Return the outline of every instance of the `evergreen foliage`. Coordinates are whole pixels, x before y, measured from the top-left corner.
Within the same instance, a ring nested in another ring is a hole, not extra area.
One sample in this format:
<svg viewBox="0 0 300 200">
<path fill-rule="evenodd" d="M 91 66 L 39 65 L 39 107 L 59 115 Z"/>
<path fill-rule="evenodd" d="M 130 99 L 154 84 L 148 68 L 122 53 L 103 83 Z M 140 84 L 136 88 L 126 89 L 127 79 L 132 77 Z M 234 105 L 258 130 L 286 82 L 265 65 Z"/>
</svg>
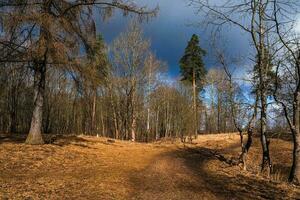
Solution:
<svg viewBox="0 0 300 200">
<path fill-rule="evenodd" d="M 200 92 L 203 88 L 203 83 L 207 72 L 204 65 L 203 58 L 206 54 L 205 50 L 202 49 L 199 45 L 199 39 L 197 35 L 193 34 L 186 48 L 183 56 L 180 60 L 180 70 L 182 77 L 182 81 L 187 81 L 188 83 L 192 83 L 193 79 L 193 73 L 195 70 L 195 74 L 196 84 L 198 89 Z"/>
</svg>

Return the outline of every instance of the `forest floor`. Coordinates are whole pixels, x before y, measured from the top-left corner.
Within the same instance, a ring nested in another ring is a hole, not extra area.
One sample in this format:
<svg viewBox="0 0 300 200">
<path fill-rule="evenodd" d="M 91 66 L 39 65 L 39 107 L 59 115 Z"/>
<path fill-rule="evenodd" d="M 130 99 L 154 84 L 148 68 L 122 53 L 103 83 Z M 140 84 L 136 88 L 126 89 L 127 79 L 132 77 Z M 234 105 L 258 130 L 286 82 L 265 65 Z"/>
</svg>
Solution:
<svg viewBox="0 0 300 200">
<path fill-rule="evenodd" d="M 300 199 L 300 188 L 286 183 L 291 161 L 291 143 L 280 139 L 272 139 L 270 144 L 271 154 L 274 166 L 274 173 L 270 179 L 256 173 L 261 160 L 259 139 L 255 139 L 249 155 L 249 167 L 247 172 L 242 170 L 240 166 L 230 166 L 216 156 L 221 154 L 227 158 L 238 157 L 240 151 L 239 138 L 237 134 L 222 134 L 218 135 L 202 135 L 191 145 L 184 145 L 178 142 L 167 141 L 149 144 L 134 143 L 120 141 L 108 142 L 106 138 L 86 137 L 67 137 L 59 139 L 53 143 L 40 146 L 31 146 L 23 144 L 24 139 L 7 137 L 2 136 L 0 140 L 0 199 L 125 199 L 147 199 L 151 200 L 160 199 L 164 200 L 173 199 L 191 200 L 196 199 Z"/>
</svg>

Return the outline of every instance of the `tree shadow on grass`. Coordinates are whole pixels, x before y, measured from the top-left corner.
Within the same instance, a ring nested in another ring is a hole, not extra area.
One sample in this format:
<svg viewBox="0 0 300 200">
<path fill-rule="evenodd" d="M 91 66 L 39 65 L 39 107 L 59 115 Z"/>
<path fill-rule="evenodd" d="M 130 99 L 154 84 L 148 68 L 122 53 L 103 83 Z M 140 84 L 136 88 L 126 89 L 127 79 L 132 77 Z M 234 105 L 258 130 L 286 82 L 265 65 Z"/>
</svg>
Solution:
<svg viewBox="0 0 300 200">
<path fill-rule="evenodd" d="M 55 145 L 63 147 L 64 146 L 80 143 L 86 143 L 90 142 L 90 141 L 80 137 L 76 136 L 68 136 L 54 135 L 50 135 L 46 137 L 44 137 L 44 139 L 46 143 Z"/>
<path fill-rule="evenodd" d="M 83 147 L 88 147 L 88 145 L 86 144 L 92 143 L 94 142 L 77 136 L 69 136 L 57 135 L 47 134 L 43 134 L 43 137 L 45 144 L 50 144 L 62 147 L 64 146 L 71 145 L 75 145 Z M 27 134 L 3 134 L 1 135 L 0 136 L 0 144 L 3 143 L 7 143 L 20 144 L 25 143 L 27 136 Z"/>
<path fill-rule="evenodd" d="M 200 147 L 193 148 L 181 148 L 161 155 L 150 163 L 146 168 L 141 171 L 131 173 L 130 179 L 133 187 L 132 199 L 296 199 L 300 197 L 300 191 L 289 191 L 281 188 L 278 183 L 274 182 L 241 172 L 237 167 L 231 170 L 237 170 L 237 173 L 232 173 L 227 170 L 223 170 L 227 165 L 218 160 L 213 154 L 211 149 Z M 163 166 L 159 165 L 164 162 L 167 163 Z"/>
<path fill-rule="evenodd" d="M 24 143 L 26 139 L 27 135 L 23 134 L 4 134 L 0 135 L 0 144 L 5 143 L 12 143 L 17 144 Z"/>
<path fill-rule="evenodd" d="M 57 146 L 62 147 L 73 145 L 81 148 L 94 149 L 98 149 L 93 147 L 91 145 L 99 142 L 90 140 L 77 136 L 67 136 L 55 135 L 51 136 L 51 134 L 49 138 L 49 135 L 47 140 L 46 137 L 44 137 L 46 145 L 47 144 L 49 144 Z"/>
</svg>

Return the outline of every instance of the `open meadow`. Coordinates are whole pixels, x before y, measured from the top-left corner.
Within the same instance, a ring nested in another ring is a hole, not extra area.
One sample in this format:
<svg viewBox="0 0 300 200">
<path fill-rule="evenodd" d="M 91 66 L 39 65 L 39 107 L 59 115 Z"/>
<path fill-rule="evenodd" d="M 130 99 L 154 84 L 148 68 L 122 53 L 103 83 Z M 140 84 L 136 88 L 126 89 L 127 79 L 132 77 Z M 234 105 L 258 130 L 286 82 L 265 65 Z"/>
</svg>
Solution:
<svg viewBox="0 0 300 200">
<path fill-rule="evenodd" d="M 89 137 L 83 136 L 58 138 L 54 143 L 41 146 L 24 145 L 21 139 L 2 138 L 0 152 L 0 199 L 143 199 L 284 199 L 300 199 L 300 188 L 287 183 L 286 179 L 291 163 L 291 143 L 280 139 L 273 139 L 270 148 L 274 166 L 274 172 L 270 179 L 257 174 L 261 158 L 259 141 L 255 138 L 249 157 L 248 171 L 243 171 L 240 166 L 232 166 L 223 161 L 221 155 L 226 158 L 237 157 L 240 151 L 239 136 L 235 134 L 222 134 L 218 135 L 201 135 L 193 144 L 185 145 L 176 141 L 163 141 L 150 144 L 135 143 L 120 141 L 110 142 L 105 138 Z"/>
</svg>

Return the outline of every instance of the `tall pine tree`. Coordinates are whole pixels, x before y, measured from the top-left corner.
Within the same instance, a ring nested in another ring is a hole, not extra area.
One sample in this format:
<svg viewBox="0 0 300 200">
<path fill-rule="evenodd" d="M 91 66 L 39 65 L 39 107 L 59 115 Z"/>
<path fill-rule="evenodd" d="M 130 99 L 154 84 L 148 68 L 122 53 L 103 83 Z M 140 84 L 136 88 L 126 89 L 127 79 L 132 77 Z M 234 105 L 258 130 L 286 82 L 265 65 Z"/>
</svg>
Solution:
<svg viewBox="0 0 300 200">
<path fill-rule="evenodd" d="M 197 35 L 193 34 L 185 50 L 185 52 L 183 56 L 180 60 L 180 70 L 182 77 L 182 81 L 186 81 L 188 83 L 192 85 L 193 91 L 193 100 L 194 122 L 194 126 L 195 136 L 197 136 L 198 130 L 198 125 L 197 104 L 197 99 L 199 92 L 203 89 L 203 85 L 206 73 L 206 70 L 202 59 L 206 54 L 206 52 L 200 47 L 199 43 L 199 39 Z"/>
</svg>

